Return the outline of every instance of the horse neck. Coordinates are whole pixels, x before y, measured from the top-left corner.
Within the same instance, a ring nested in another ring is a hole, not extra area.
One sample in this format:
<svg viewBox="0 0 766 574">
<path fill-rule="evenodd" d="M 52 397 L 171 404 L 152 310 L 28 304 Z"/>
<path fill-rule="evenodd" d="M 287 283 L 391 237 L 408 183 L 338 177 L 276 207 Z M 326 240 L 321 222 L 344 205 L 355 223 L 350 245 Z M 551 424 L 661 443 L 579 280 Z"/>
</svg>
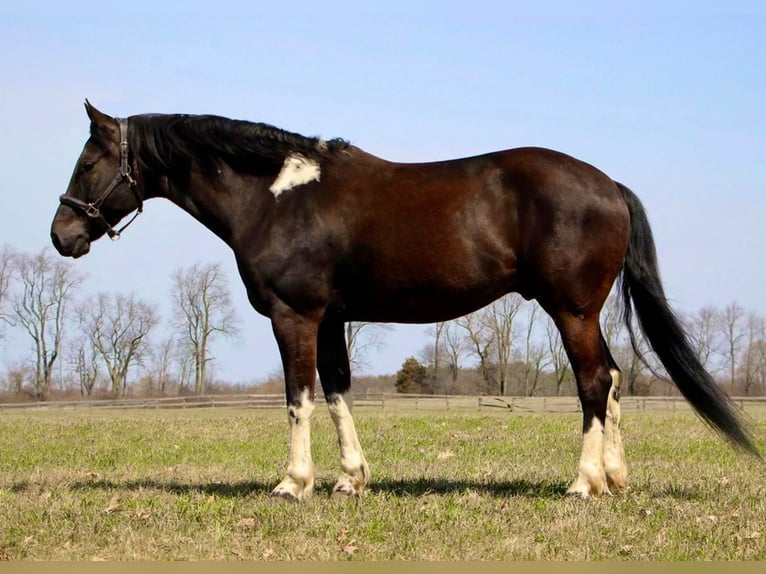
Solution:
<svg viewBox="0 0 766 574">
<path fill-rule="evenodd" d="M 241 213 L 246 212 L 255 217 L 262 209 L 264 202 L 263 196 L 267 186 L 265 181 L 261 182 L 258 178 L 241 174 L 227 169 L 219 181 L 212 181 L 200 171 L 193 167 L 188 173 L 156 174 L 151 178 L 153 184 L 147 192 L 147 197 L 161 197 L 170 201 L 188 213 L 231 246 L 235 231 L 234 226 Z"/>
<path fill-rule="evenodd" d="M 268 216 L 277 192 L 270 191 L 269 187 L 284 166 L 284 160 L 292 153 L 289 147 L 278 152 L 277 156 L 284 151 L 285 157 L 264 157 L 262 163 L 255 159 L 255 169 L 241 172 L 233 165 L 223 160 L 206 162 L 207 153 L 201 145 L 198 157 L 191 157 L 182 151 L 176 154 L 173 147 L 177 142 L 166 142 L 156 137 L 168 124 L 178 120 L 178 115 L 148 115 L 131 117 L 135 126 L 133 146 L 139 165 L 147 171 L 139 176 L 144 187 L 144 198 L 163 197 L 179 206 L 231 245 L 235 222 L 242 221 L 242 214 L 247 212 L 247 221 L 256 222 Z M 286 139 L 294 138 L 298 146 L 312 143 L 301 136 L 287 134 Z M 280 138 L 275 138 L 276 146 L 285 145 Z M 210 148 L 209 153 L 213 159 L 216 155 L 216 151 Z"/>
</svg>

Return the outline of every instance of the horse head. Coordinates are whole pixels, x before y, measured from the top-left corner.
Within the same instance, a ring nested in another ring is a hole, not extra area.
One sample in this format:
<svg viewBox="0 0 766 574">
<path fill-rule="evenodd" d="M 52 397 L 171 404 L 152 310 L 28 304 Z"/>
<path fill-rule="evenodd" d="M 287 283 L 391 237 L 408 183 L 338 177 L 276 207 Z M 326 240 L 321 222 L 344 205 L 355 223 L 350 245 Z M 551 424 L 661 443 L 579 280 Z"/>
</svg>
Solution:
<svg viewBox="0 0 766 574">
<path fill-rule="evenodd" d="M 137 210 L 136 215 L 142 211 L 142 200 L 137 184 L 131 174 L 130 152 L 128 144 L 128 125 L 126 119 L 113 118 L 99 111 L 86 100 L 85 107 L 91 123 L 89 137 L 79 157 L 65 194 L 60 197 L 60 203 L 51 225 L 51 237 L 53 244 L 61 255 L 78 258 L 89 252 L 91 243 L 105 234 L 114 239 L 118 237 L 127 224 L 117 231 L 112 227 L 132 211 Z"/>
</svg>

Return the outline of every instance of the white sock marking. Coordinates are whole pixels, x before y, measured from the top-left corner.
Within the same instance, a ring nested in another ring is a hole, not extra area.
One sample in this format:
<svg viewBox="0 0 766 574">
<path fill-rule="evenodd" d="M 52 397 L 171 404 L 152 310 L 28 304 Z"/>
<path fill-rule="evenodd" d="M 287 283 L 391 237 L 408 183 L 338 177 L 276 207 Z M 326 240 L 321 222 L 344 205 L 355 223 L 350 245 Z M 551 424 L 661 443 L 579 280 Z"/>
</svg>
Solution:
<svg viewBox="0 0 766 574">
<path fill-rule="evenodd" d="M 356 489 L 361 489 L 366 484 L 368 468 L 360 444 L 351 412 L 352 402 L 352 396 L 350 392 L 333 396 L 328 402 L 328 408 L 338 434 L 341 454 L 341 469 L 344 474 L 349 476 L 356 484 L 352 485 Z"/>
<path fill-rule="evenodd" d="M 610 480 L 617 489 L 621 490 L 625 487 L 627 472 L 620 428 L 620 420 L 621 416 L 619 399 L 615 399 L 615 393 L 619 398 L 620 386 L 620 375 L 619 371 L 612 369 L 610 373 L 612 377 L 612 384 L 608 397 L 604 437 L 604 464 L 608 480 Z"/>
<path fill-rule="evenodd" d="M 582 443 L 582 450 L 578 470 L 578 475 L 573 484 L 569 487 L 568 492 L 587 498 L 592 495 L 599 495 L 608 492 L 603 462 L 604 427 L 598 418 L 594 416 L 589 429 L 583 434 Z"/>
<path fill-rule="evenodd" d="M 580 467 L 588 477 L 603 474 L 603 438 L 604 428 L 597 417 L 593 417 L 590 428 L 583 436 L 582 450 L 580 462 Z"/>
<path fill-rule="evenodd" d="M 281 170 L 269 189 L 277 199 L 283 192 L 311 182 L 320 180 L 321 172 L 319 163 L 315 160 L 296 153 L 291 153 L 285 159 Z"/>
<path fill-rule="evenodd" d="M 290 450 L 287 474 L 294 479 L 303 482 L 309 489 L 313 483 L 313 463 L 311 454 L 310 419 L 315 406 L 309 397 L 309 393 L 307 389 L 301 394 L 299 406 L 288 406 L 290 430 Z"/>
<path fill-rule="evenodd" d="M 341 452 L 341 465 L 344 472 L 351 468 L 358 468 L 361 461 L 361 449 L 356 432 L 351 410 L 352 401 L 349 393 L 344 395 L 337 395 L 336 400 L 328 402 L 328 408 L 337 430 Z"/>
</svg>

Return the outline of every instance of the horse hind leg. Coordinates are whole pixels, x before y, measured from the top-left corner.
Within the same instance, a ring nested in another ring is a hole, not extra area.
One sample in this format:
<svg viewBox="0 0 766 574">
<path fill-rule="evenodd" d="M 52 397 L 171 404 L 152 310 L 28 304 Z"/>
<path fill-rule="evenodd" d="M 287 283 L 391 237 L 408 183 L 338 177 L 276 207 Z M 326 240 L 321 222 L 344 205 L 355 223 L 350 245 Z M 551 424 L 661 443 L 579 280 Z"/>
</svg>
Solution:
<svg viewBox="0 0 766 574">
<path fill-rule="evenodd" d="M 582 449 L 576 477 L 566 493 L 586 498 L 596 495 L 611 494 L 610 487 L 620 491 L 626 484 L 625 464 L 619 425 L 620 421 L 619 394 L 620 374 L 601 336 L 597 313 L 582 317 L 564 313 L 554 317 L 558 326 L 576 378 L 583 414 Z"/>
<path fill-rule="evenodd" d="M 605 472 L 608 486 L 612 492 L 622 492 L 627 486 L 627 471 L 620 427 L 621 415 L 620 402 L 621 372 L 614 366 L 609 371 L 612 381 L 608 395 L 605 421 L 603 455 Z"/>
</svg>

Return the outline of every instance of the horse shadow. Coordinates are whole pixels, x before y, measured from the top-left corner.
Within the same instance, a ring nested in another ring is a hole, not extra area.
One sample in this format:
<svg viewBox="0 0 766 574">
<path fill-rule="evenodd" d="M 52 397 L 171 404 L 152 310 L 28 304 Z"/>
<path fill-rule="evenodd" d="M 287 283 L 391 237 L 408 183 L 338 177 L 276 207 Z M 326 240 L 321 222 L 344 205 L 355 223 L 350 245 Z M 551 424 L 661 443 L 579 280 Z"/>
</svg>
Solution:
<svg viewBox="0 0 766 574">
<path fill-rule="evenodd" d="M 498 498 L 516 497 L 520 496 L 532 498 L 559 498 L 565 496 L 567 484 L 560 482 L 518 480 L 493 482 L 483 481 L 436 479 L 382 479 L 374 482 L 367 487 L 370 494 L 382 494 L 402 498 L 434 495 L 447 496 L 474 492 Z M 274 484 L 256 480 L 250 480 L 234 482 L 213 482 L 191 483 L 153 479 L 142 479 L 123 481 L 105 479 L 74 481 L 67 486 L 71 490 L 127 490 L 131 491 L 154 490 L 180 495 L 196 493 L 228 498 L 243 498 L 271 493 Z M 322 482 L 315 485 L 315 493 L 319 494 L 332 495 L 333 484 Z M 13 490 L 24 490 L 24 484 L 16 484 Z"/>
<path fill-rule="evenodd" d="M 517 497 L 540 498 L 559 498 L 565 495 L 568 485 L 563 482 L 539 481 L 531 481 L 522 479 L 507 481 L 485 481 L 434 479 L 384 479 L 373 482 L 369 488 L 372 493 L 379 493 L 403 497 L 413 496 L 418 497 L 430 495 L 452 495 L 473 492 L 499 498 Z"/>
<path fill-rule="evenodd" d="M 533 481 L 522 479 L 506 481 L 480 481 L 418 478 L 410 479 L 383 478 L 368 485 L 368 492 L 375 495 L 385 495 L 402 498 L 434 496 L 452 496 L 473 492 L 501 499 L 516 497 L 539 499 L 560 499 L 567 498 L 568 483 L 561 481 Z M 65 486 L 71 491 L 120 490 L 136 491 L 153 490 L 179 495 L 199 494 L 224 498 L 244 498 L 270 494 L 275 484 L 271 481 L 248 480 L 233 482 L 212 482 L 188 483 L 171 480 L 150 479 L 140 479 L 121 481 L 100 478 L 70 482 Z M 658 496 L 688 501 L 704 499 L 704 494 L 698 489 L 670 485 L 658 492 Z M 330 482 L 318 482 L 314 489 L 315 494 L 330 496 L 334 485 Z M 35 486 L 28 481 L 19 481 L 10 486 L 10 492 L 23 492 Z"/>
</svg>

